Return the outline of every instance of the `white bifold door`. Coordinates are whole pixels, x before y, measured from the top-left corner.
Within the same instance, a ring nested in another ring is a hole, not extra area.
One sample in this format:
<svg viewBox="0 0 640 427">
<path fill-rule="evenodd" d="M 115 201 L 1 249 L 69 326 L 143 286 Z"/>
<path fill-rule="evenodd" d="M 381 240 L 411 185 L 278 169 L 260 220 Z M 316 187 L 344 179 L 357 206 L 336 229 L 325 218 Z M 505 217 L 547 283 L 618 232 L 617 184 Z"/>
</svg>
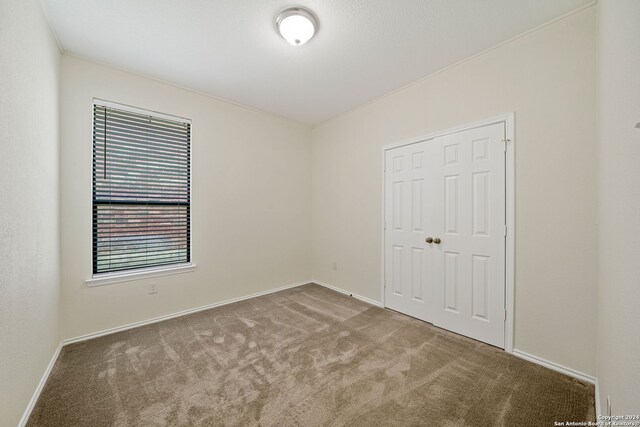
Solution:
<svg viewBox="0 0 640 427">
<path fill-rule="evenodd" d="M 505 124 L 503 122 L 458 132 L 389 150 L 385 154 L 385 306 L 460 334 L 504 348 L 505 306 L 505 137 Z"/>
</svg>

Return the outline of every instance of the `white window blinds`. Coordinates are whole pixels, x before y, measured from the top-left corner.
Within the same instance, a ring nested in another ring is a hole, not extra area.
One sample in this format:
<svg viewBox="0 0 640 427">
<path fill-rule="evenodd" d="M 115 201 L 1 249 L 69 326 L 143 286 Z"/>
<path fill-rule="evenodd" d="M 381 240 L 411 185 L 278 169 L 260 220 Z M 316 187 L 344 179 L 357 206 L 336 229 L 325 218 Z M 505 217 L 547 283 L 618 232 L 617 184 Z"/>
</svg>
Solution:
<svg viewBox="0 0 640 427">
<path fill-rule="evenodd" d="M 178 121 L 143 113 L 94 104 L 93 117 L 93 273 L 96 274 L 175 264 L 191 262 L 190 183 L 190 150 L 191 126 L 188 122 Z"/>
</svg>

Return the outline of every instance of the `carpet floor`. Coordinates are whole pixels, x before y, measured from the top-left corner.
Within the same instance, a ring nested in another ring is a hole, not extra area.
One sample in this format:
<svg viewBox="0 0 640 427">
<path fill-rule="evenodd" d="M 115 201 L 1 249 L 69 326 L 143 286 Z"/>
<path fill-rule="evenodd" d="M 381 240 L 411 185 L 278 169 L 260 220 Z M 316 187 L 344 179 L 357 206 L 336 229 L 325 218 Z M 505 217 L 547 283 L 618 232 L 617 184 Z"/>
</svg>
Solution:
<svg viewBox="0 0 640 427">
<path fill-rule="evenodd" d="M 311 284 L 64 347 L 29 420 L 27 426 L 239 426 L 250 425 L 277 426 L 420 426 L 553 426 L 555 421 L 595 421 L 593 386 L 513 356 L 490 346 L 446 331 L 389 310 L 378 308 L 319 286 Z"/>
</svg>

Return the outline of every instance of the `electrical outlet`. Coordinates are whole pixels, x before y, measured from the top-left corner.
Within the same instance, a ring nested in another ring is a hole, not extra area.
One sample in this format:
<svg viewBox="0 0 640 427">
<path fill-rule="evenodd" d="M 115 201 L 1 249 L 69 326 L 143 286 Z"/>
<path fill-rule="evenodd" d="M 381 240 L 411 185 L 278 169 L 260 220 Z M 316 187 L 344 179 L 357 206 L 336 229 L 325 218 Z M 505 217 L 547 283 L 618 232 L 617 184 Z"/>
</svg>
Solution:
<svg viewBox="0 0 640 427">
<path fill-rule="evenodd" d="M 337 262 L 333 262 L 332 267 L 333 270 L 336 271 L 338 270 Z"/>
<path fill-rule="evenodd" d="M 610 417 L 612 415 L 611 404 L 610 397 L 611 396 L 607 395 L 607 402 L 606 411 L 606 415 Z"/>
<path fill-rule="evenodd" d="M 157 287 L 157 283 L 151 283 L 149 286 L 149 294 L 154 294 L 158 293 Z"/>
</svg>

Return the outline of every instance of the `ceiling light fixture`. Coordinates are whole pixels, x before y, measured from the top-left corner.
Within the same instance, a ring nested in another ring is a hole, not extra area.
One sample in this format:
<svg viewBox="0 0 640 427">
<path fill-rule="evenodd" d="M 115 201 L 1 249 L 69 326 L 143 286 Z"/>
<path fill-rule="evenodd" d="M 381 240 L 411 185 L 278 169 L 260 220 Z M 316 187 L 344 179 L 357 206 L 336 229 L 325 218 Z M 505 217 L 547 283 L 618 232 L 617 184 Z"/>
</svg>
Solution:
<svg viewBox="0 0 640 427">
<path fill-rule="evenodd" d="M 291 7 L 282 11 L 276 18 L 276 26 L 278 31 L 283 38 L 292 45 L 297 46 L 304 44 L 312 38 L 317 30 L 318 25 L 318 21 L 314 14 L 309 10 L 301 7 Z"/>
</svg>

